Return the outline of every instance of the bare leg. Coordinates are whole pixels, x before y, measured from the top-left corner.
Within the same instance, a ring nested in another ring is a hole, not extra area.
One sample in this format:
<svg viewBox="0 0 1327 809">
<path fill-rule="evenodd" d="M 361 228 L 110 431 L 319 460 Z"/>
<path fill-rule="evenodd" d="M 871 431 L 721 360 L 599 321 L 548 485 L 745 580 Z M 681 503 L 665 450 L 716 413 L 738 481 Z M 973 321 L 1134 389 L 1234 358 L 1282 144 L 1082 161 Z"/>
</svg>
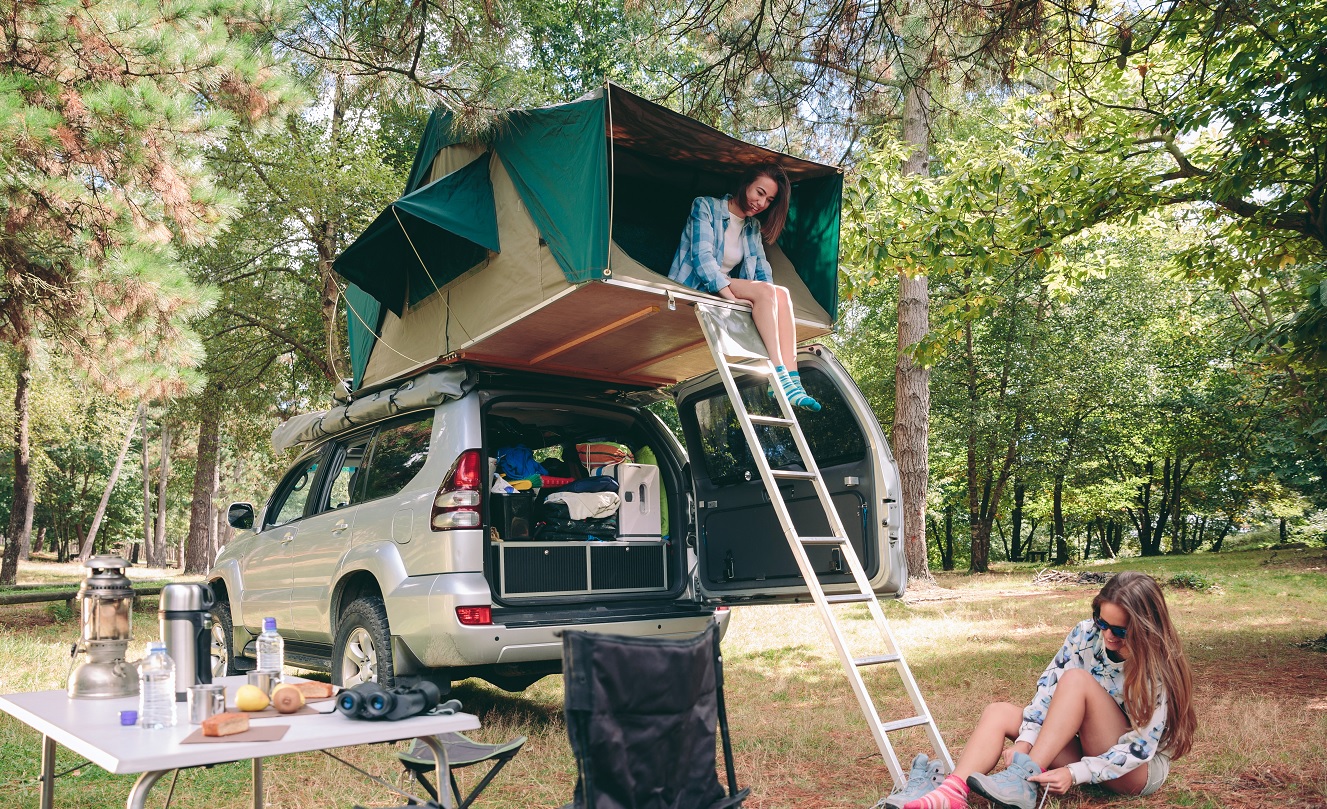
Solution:
<svg viewBox="0 0 1327 809">
<path fill-rule="evenodd" d="M 1129 729 L 1128 722 L 1116 702 L 1088 672 L 1080 669 L 1069 669 L 1062 674 L 1054 692 L 1042 729 L 1029 755 L 1042 769 L 1049 769 L 1054 764 L 1060 763 L 1067 748 L 1070 755 L 1076 752 L 1089 756 L 1100 755 L 1118 742 Z M 1108 789 L 1125 794 L 1137 794 L 1146 786 L 1147 767 L 1139 767 L 1120 777 L 1104 783 Z"/>
<path fill-rule="evenodd" d="M 796 348 L 796 333 L 792 313 L 792 306 L 788 290 L 780 286 L 774 286 L 777 315 L 779 347 L 783 365 L 790 371 L 797 371 Z"/>
<path fill-rule="evenodd" d="M 953 774 L 964 781 L 973 773 L 985 773 L 992 769 L 1000 759 L 1006 740 L 1018 736 L 1022 713 L 1019 707 L 1007 702 L 989 704 L 964 748 Z"/>
<path fill-rule="evenodd" d="M 771 359 L 777 364 L 785 364 L 781 346 L 780 321 L 777 300 L 776 288 L 772 284 L 738 278 L 731 279 L 729 288 L 738 299 L 751 303 L 753 318 Z"/>
</svg>

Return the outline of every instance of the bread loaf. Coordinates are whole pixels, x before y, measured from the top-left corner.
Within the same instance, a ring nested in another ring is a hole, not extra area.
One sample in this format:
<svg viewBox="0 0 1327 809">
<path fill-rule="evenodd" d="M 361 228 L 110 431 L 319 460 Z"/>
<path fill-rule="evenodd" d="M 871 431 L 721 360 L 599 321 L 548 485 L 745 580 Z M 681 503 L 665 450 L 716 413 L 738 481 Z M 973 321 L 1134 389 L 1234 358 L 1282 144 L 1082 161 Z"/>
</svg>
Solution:
<svg viewBox="0 0 1327 809">
<path fill-rule="evenodd" d="M 304 681 L 293 684 L 306 699 L 311 698 L 326 698 L 333 696 L 333 688 L 332 684 L 313 681 Z"/>
<path fill-rule="evenodd" d="M 215 737 L 226 736 L 240 733 L 249 730 L 249 718 L 246 713 L 227 712 L 214 715 L 206 719 L 202 723 L 203 736 Z"/>
</svg>

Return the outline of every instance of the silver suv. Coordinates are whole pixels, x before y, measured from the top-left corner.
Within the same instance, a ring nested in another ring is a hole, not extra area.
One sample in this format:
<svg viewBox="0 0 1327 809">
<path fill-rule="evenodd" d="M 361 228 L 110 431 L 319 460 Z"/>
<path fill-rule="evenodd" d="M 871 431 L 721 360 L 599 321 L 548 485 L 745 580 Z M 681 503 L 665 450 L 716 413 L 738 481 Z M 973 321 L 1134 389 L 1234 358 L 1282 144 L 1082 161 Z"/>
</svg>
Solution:
<svg viewBox="0 0 1327 809">
<path fill-rule="evenodd" d="M 659 392 L 556 377 L 471 368 L 468 393 L 437 405 L 356 426 L 306 447 L 260 510 L 241 502 L 230 508 L 231 524 L 243 530 L 220 554 L 208 577 L 216 596 L 213 645 L 219 673 L 237 673 L 253 666 L 254 646 L 264 617 L 276 617 L 290 665 L 329 672 L 338 685 L 419 676 L 443 683 L 476 675 L 506 690 L 519 690 L 561 668 L 561 631 L 569 628 L 634 635 L 691 635 L 716 619 L 726 628 L 726 604 L 805 600 L 809 598 L 720 382 L 714 373 L 677 386 L 673 392 L 686 449 L 647 403 L 664 398 Z M 897 470 L 882 431 L 860 392 L 828 350 L 815 345 L 800 355 L 803 383 L 824 409 L 798 416 L 854 545 L 878 593 L 901 595 L 906 581 Z M 592 440 L 650 449 L 657 463 L 660 492 L 642 494 L 660 504 L 664 520 L 657 536 L 571 538 L 541 532 L 536 499 L 492 493 L 492 472 L 501 449 L 518 446 L 574 477 L 585 476 L 576 447 Z M 801 534 L 825 533 L 825 519 L 809 483 L 797 482 L 783 487 Z M 811 556 L 829 592 L 852 587 L 837 549 L 816 548 Z M 775 411 L 763 377 L 740 380 L 751 412 Z M 767 440 L 767 453 L 774 468 L 799 468 L 795 447 Z"/>
</svg>

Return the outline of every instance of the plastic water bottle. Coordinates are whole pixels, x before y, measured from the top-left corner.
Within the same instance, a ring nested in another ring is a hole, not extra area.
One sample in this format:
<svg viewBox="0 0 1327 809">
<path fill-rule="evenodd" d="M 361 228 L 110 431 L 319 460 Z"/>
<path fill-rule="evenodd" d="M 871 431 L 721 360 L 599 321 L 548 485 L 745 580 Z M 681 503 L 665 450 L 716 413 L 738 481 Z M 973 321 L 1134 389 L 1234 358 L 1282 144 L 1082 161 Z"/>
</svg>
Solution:
<svg viewBox="0 0 1327 809">
<path fill-rule="evenodd" d="M 282 637 L 277 631 L 275 618 L 266 617 L 263 623 L 263 631 L 257 640 L 257 669 L 282 672 L 284 664 L 284 641 Z"/>
<path fill-rule="evenodd" d="M 164 643 L 154 642 L 148 645 L 148 654 L 139 664 L 139 726 L 148 729 L 168 728 L 176 725 L 175 676 L 175 666 L 168 654 Z"/>
</svg>

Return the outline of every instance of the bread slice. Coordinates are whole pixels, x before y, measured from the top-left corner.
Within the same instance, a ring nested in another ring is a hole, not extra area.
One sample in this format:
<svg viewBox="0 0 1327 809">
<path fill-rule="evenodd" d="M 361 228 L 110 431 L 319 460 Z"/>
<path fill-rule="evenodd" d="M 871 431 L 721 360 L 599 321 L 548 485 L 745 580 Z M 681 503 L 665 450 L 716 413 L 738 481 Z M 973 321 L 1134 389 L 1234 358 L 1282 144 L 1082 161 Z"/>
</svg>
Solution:
<svg viewBox="0 0 1327 809">
<path fill-rule="evenodd" d="M 330 683 L 326 683 L 314 681 L 303 681 L 293 684 L 306 699 L 313 698 L 325 698 L 333 696 L 333 687 Z"/>
<path fill-rule="evenodd" d="M 249 718 L 247 714 L 239 712 L 227 712 L 214 715 L 206 719 L 202 723 L 203 736 L 217 737 L 226 736 L 240 733 L 249 730 Z"/>
</svg>

